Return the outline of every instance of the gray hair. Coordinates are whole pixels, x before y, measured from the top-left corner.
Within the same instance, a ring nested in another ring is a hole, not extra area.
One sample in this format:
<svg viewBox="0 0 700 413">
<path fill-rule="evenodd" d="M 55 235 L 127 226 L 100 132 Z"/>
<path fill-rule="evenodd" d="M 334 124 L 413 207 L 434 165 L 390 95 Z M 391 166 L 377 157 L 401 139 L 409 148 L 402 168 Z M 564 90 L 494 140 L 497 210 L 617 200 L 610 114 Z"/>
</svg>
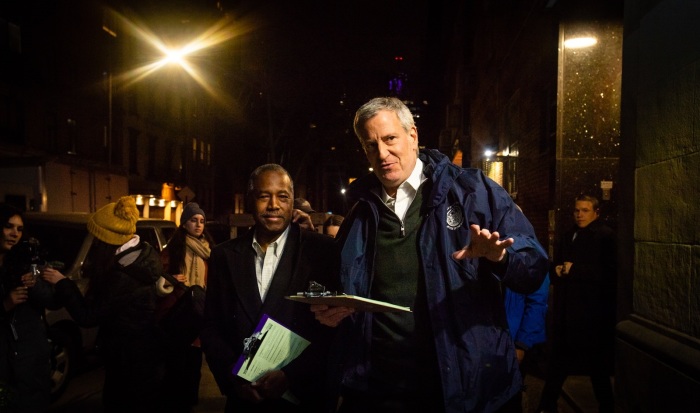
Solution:
<svg viewBox="0 0 700 413">
<path fill-rule="evenodd" d="M 394 112 L 398 117 L 401 125 L 405 132 L 409 133 L 411 128 L 415 127 L 414 118 L 408 107 L 399 99 L 394 97 L 378 97 L 372 99 L 360 107 L 356 112 L 353 125 L 354 131 L 361 143 L 363 139 L 363 127 L 365 123 L 376 115 L 381 111 L 386 110 Z"/>
<path fill-rule="evenodd" d="M 276 172 L 284 174 L 289 177 L 292 192 L 294 192 L 294 185 L 291 176 L 285 168 L 278 164 L 271 163 L 262 165 L 256 168 L 251 174 L 248 181 L 247 194 L 248 197 L 254 193 L 255 187 L 255 182 L 260 175 L 267 172 Z"/>
</svg>

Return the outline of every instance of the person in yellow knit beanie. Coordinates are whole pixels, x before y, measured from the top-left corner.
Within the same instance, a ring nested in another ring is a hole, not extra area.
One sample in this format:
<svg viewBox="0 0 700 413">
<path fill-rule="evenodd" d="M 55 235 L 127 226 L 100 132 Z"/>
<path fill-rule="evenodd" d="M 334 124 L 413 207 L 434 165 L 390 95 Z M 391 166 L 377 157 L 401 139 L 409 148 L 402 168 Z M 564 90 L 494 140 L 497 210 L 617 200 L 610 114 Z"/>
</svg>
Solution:
<svg viewBox="0 0 700 413">
<path fill-rule="evenodd" d="M 121 197 L 116 203 L 111 203 L 106 205 L 90 216 L 87 225 L 89 232 L 102 241 L 111 245 L 122 245 L 131 240 L 136 231 L 136 224 L 139 218 L 139 213 L 134 198 L 130 196 Z"/>
<path fill-rule="evenodd" d="M 101 208 L 90 216 L 87 225 L 88 231 L 96 238 L 83 265 L 83 273 L 90 280 L 86 294 L 82 295 L 77 285 L 54 269 L 47 269 L 42 276 L 47 281 L 55 285 L 56 295 L 65 306 L 72 318 L 83 327 L 99 326 L 98 342 L 105 367 L 105 380 L 102 399 L 105 412 L 159 411 L 159 403 L 169 395 L 164 388 L 165 362 L 163 338 L 155 322 L 155 311 L 158 294 L 157 284 L 162 282 L 163 267 L 158 252 L 135 233 L 139 214 L 133 197 L 126 196 Z"/>
</svg>

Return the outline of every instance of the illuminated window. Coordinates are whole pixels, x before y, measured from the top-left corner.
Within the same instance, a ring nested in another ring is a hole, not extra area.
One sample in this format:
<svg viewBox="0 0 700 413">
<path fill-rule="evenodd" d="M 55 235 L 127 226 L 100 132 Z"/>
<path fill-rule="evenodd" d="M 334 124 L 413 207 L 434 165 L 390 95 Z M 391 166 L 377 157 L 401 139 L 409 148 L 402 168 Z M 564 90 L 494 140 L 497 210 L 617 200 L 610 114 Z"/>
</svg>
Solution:
<svg viewBox="0 0 700 413">
<path fill-rule="evenodd" d="M 499 160 L 492 158 L 484 159 L 482 168 L 485 174 L 490 178 L 503 187 L 503 162 Z"/>
</svg>

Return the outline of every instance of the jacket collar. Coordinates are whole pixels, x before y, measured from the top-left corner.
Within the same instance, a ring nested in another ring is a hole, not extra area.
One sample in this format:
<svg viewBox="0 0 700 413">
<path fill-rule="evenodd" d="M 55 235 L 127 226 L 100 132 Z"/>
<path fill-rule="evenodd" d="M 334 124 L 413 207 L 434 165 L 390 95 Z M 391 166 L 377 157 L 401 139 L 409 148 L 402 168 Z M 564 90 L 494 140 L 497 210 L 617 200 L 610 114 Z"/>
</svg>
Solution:
<svg viewBox="0 0 700 413">
<path fill-rule="evenodd" d="M 301 231 L 298 224 L 292 223 L 289 228 L 289 232 L 280 261 L 272 280 L 264 304 L 261 299 L 258 290 L 255 266 L 255 252 L 252 246 L 252 242 L 255 228 L 251 228 L 244 236 L 242 242 L 234 244 L 233 250 L 235 254 L 241 254 L 241 261 L 229 261 L 229 268 L 239 299 L 246 313 L 252 322 L 257 322 L 263 313 L 273 314 L 280 305 L 289 290 L 289 286 L 296 268 L 297 252 L 300 243 Z M 239 266 L 242 262 L 243 269 Z"/>
<path fill-rule="evenodd" d="M 423 172 L 430 182 L 437 183 L 432 189 L 429 196 L 424 201 L 429 208 L 438 205 L 447 195 L 448 191 L 454 184 L 462 169 L 451 163 L 448 157 L 437 150 L 429 149 L 421 149 L 419 152 L 419 158 L 424 164 L 424 168 Z M 369 201 L 372 189 L 381 187 L 381 183 L 375 174 L 371 173 L 353 182 L 348 189 L 348 198 L 352 204 L 359 200 Z"/>
</svg>

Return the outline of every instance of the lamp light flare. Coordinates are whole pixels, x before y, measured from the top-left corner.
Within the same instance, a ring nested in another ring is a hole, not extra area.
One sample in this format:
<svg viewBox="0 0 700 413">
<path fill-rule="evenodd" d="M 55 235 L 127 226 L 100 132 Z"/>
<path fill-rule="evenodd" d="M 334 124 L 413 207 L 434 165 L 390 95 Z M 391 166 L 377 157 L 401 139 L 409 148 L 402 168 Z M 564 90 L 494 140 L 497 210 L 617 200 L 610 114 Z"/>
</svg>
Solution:
<svg viewBox="0 0 700 413">
<path fill-rule="evenodd" d="M 213 86 L 208 83 L 197 67 L 187 60 L 188 56 L 228 41 L 252 29 L 252 28 L 238 22 L 234 28 L 231 19 L 225 18 L 220 20 L 183 47 L 177 48 L 171 48 L 145 25 L 127 18 L 115 12 L 117 17 L 124 23 L 127 31 L 162 53 L 162 58 L 158 59 L 139 67 L 134 68 L 117 76 L 118 83 L 125 88 L 146 78 L 164 66 L 171 64 L 177 64 L 183 69 L 212 96 L 221 98 Z"/>
<path fill-rule="evenodd" d="M 577 37 L 575 38 L 571 38 L 564 41 L 564 46 L 569 49 L 578 49 L 583 48 L 590 47 L 597 44 L 597 39 L 593 37 Z"/>
<path fill-rule="evenodd" d="M 184 54 L 182 50 L 168 50 L 170 51 L 166 51 L 166 54 L 164 59 L 166 63 L 175 63 L 181 65 L 182 65 L 183 61 Z"/>
</svg>

